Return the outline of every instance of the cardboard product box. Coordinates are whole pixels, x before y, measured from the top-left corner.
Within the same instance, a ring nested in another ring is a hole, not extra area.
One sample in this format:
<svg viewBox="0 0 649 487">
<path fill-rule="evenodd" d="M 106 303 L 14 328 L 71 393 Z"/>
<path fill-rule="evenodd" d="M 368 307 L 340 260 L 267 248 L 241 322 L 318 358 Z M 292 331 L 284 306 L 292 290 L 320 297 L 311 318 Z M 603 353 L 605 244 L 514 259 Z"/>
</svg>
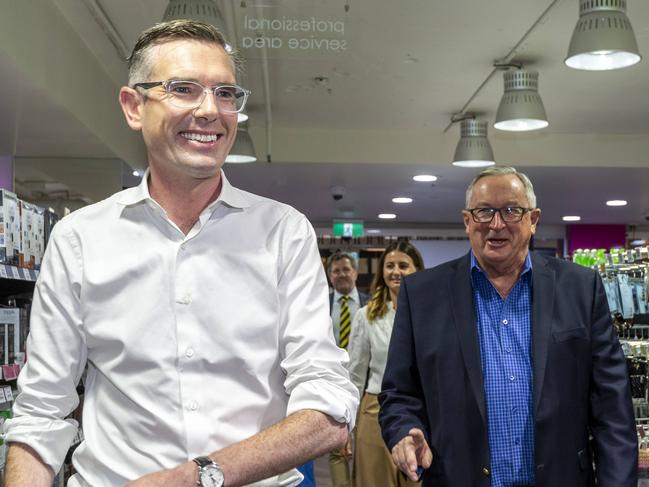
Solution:
<svg viewBox="0 0 649 487">
<path fill-rule="evenodd" d="M 18 200 L 16 194 L 5 189 L 0 189 L 0 263 L 5 264 L 18 265 L 18 259 L 19 229 L 18 208 Z"/>
<path fill-rule="evenodd" d="M 0 345 L 2 348 L 1 359 L 2 363 L 6 365 L 14 363 L 18 354 L 23 352 L 25 344 L 21 342 L 20 317 L 20 310 L 17 308 L 0 308 Z"/>
<path fill-rule="evenodd" d="M 34 268 L 39 271 L 45 247 L 44 224 L 44 208 L 36 206 L 33 207 L 32 228 L 32 235 L 30 239 L 32 246 L 32 253 L 34 256 Z"/>
<path fill-rule="evenodd" d="M 34 235 L 33 224 L 34 214 L 33 205 L 22 200 L 19 200 L 20 223 L 21 225 L 20 236 L 21 234 L 19 253 L 19 265 L 24 268 L 35 269 L 35 257 L 34 252 L 35 244 L 29 239 L 33 239 Z"/>
</svg>

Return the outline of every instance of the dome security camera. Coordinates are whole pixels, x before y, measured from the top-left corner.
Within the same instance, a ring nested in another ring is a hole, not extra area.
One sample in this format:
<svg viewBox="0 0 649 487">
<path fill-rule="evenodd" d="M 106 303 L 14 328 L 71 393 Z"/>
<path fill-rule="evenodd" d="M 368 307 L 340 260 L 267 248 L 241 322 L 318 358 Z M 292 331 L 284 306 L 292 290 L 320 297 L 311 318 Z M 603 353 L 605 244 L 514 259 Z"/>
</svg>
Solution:
<svg viewBox="0 0 649 487">
<path fill-rule="evenodd" d="M 340 201 L 344 196 L 345 192 L 345 188 L 341 186 L 335 186 L 331 188 L 331 195 L 334 201 Z"/>
</svg>

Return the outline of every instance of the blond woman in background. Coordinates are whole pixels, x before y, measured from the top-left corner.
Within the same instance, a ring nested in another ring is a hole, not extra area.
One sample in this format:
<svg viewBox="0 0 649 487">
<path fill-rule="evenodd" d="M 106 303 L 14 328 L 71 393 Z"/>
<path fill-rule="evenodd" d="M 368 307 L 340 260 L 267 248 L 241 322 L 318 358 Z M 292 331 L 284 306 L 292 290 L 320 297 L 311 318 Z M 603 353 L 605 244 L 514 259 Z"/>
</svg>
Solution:
<svg viewBox="0 0 649 487">
<path fill-rule="evenodd" d="M 350 357 L 349 371 L 352 381 L 359 391 L 362 398 L 357 421 L 353 462 L 352 485 L 356 487 L 367 487 L 371 486 L 394 487 L 416 486 L 420 484 L 408 480 L 395 466 L 389 452 L 382 439 L 378 419 L 379 407 L 377 396 L 380 391 L 385 368 L 389 343 L 397 305 L 397 298 L 402 277 L 423 269 L 423 260 L 420 254 L 412 244 L 404 241 L 398 241 L 388 246 L 380 257 L 378 269 L 374 277 L 371 290 L 371 299 L 366 306 L 358 310 L 354 317 L 348 350 Z"/>
</svg>

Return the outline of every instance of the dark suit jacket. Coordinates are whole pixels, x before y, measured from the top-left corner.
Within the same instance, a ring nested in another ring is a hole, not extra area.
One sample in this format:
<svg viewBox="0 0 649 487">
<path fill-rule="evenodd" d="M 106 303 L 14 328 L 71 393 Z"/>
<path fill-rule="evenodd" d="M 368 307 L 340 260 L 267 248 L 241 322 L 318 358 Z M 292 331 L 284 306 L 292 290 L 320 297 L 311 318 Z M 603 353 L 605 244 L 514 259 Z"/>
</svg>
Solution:
<svg viewBox="0 0 649 487">
<path fill-rule="evenodd" d="M 592 487 L 596 476 L 598 487 L 637 487 L 637 441 L 625 359 L 613 328 L 602 283 L 596 272 L 571 263 L 532 254 L 533 289 L 532 344 L 536 487 Z M 490 487 L 490 462 L 483 380 L 470 274 L 470 260 L 467 256 L 409 276 L 402 281 L 380 401 L 380 421 L 384 439 L 389 450 L 414 427 L 422 428 L 435 455 L 432 465 L 424 474 L 424 487 Z M 596 475 L 592 468 L 593 459 L 597 466 Z"/>
</svg>

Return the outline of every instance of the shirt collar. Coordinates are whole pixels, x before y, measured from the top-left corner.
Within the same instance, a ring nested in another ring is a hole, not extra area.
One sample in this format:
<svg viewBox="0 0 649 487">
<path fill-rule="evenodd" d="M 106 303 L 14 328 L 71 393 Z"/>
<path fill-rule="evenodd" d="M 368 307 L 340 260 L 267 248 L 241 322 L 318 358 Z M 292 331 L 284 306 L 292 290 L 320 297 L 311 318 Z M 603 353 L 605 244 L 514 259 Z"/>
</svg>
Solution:
<svg viewBox="0 0 649 487">
<path fill-rule="evenodd" d="M 222 203 L 229 207 L 242 209 L 250 206 L 250 202 L 245 193 L 231 185 L 221 168 L 221 179 L 222 183 L 220 193 L 216 200 L 209 204 L 206 209 L 213 209 L 218 203 Z M 154 201 L 149 192 L 148 183 L 149 169 L 147 168 L 139 185 L 135 187 L 127 189 L 118 194 L 117 203 L 126 206 L 131 206 L 149 200 Z"/>
<path fill-rule="evenodd" d="M 359 302 L 358 296 L 358 292 L 356 287 L 354 287 L 354 289 L 347 295 L 351 301 Z M 334 297 L 333 295 L 334 302 L 339 302 L 341 297 L 345 296 L 334 289 Z"/>
<path fill-rule="evenodd" d="M 477 272 L 484 273 L 480 267 L 478 262 L 472 250 L 470 252 L 470 269 L 473 274 L 474 268 Z M 524 263 L 523 269 L 520 276 L 522 276 L 529 272 L 532 268 L 532 264 L 530 254 L 528 250 Z"/>
</svg>

